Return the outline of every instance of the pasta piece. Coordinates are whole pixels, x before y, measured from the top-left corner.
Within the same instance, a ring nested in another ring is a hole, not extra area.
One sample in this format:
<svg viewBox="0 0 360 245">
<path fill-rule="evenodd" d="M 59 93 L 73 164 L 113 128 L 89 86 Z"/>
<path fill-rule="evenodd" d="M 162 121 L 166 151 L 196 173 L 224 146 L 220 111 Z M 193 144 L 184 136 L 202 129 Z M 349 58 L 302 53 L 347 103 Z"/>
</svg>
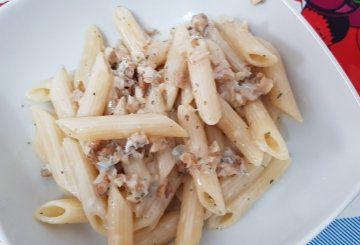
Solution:
<svg viewBox="0 0 360 245">
<path fill-rule="evenodd" d="M 39 207 L 35 212 L 35 218 L 42 222 L 52 224 L 61 224 L 82 223 L 86 223 L 87 219 L 84 213 L 81 203 L 77 199 L 73 198 L 65 199 L 54 200 L 46 203 Z"/>
<path fill-rule="evenodd" d="M 143 159 L 134 158 L 130 158 L 128 162 L 124 162 L 122 166 L 123 166 L 125 174 L 126 174 L 129 179 L 134 175 L 135 175 L 140 179 L 145 182 L 146 182 L 148 186 L 151 180 L 151 176 L 149 171 L 143 160 Z M 134 195 L 136 195 L 136 193 L 131 193 Z M 131 196 L 130 193 L 129 196 Z"/>
<path fill-rule="evenodd" d="M 48 161 L 46 151 L 43 145 L 40 133 L 39 133 L 37 129 L 33 143 L 33 147 L 35 152 L 39 158 L 43 163 L 48 163 Z"/>
<path fill-rule="evenodd" d="M 50 101 L 50 90 L 52 78 L 48 80 L 44 81 L 42 85 L 34 87 L 28 91 L 27 90 L 26 97 L 27 99 L 34 102 L 46 102 Z"/>
<path fill-rule="evenodd" d="M 167 58 L 164 69 L 164 76 L 165 84 L 166 88 L 164 92 L 166 96 L 167 111 L 172 109 L 176 99 L 179 87 L 184 83 L 186 68 L 185 46 L 184 44 L 188 37 L 188 31 L 184 25 L 180 25 L 175 28 L 174 36 L 171 44 L 169 50 Z"/>
<path fill-rule="evenodd" d="M 235 75 L 233 71 L 231 70 L 230 65 L 226 59 L 224 53 L 218 45 L 214 42 L 208 39 L 206 42 L 208 49 L 210 53 L 210 58 L 212 65 L 213 63 L 214 70 L 213 75 L 214 73 L 214 79 L 217 81 L 221 82 L 234 81 L 235 79 Z"/>
<path fill-rule="evenodd" d="M 165 114 L 166 110 L 166 105 L 159 88 L 154 86 L 153 86 L 150 91 L 148 96 L 146 100 L 146 104 L 144 110 L 146 112 L 150 113 L 154 113 Z"/>
<path fill-rule="evenodd" d="M 170 42 L 168 41 L 160 41 L 152 40 L 152 41 L 146 49 L 145 54 L 146 59 L 152 64 L 154 64 L 156 68 L 157 67 L 161 65 L 165 64 L 169 48 L 170 44 Z"/>
<path fill-rule="evenodd" d="M 170 240 L 174 238 L 176 234 L 177 226 L 179 219 L 179 211 L 174 211 L 164 215 L 154 229 L 148 227 L 136 232 L 135 235 L 135 245 L 142 245 L 167 244 Z"/>
<path fill-rule="evenodd" d="M 303 122 L 303 118 L 295 100 L 289 81 L 286 72 L 284 65 L 281 59 L 280 54 L 272 44 L 261 38 L 256 39 L 261 42 L 265 47 L 278 57 L 279 61 L 275 64 L 271 66 L 267 67 L 262 70 L 266 76 L 274 80 L 275 81 L 274 86 L 268 95 L 266 95 L 273 104 L 282 111 L 293 117 L 293 118 L 299 122 Z"/>
<path fill-rule="evenodd" d="M 212 229 L 222 229 L 228 227 L 238 221 L 242 216 L 255 202 L 272 184 L 275 181 L 282 175 L 289 165 L 290 160 L 283 161 L 275 159 L 265 169 L 259 178 L 250 186 L 242 191 L 227 207 L 227 213 L 223 216 L 213 216 L 209 218 L 206 224 L 207 228 Z"/>
<path fill-rule="evenodd" d="M 213 142 L 217 142 L 221 152 L 223 152 L 224 151 L 226 146 L 225 137 L 223 133 L 217 126 L 209 125 L 205 125 L 205 128 L 208 141 L 210 144 L 210 146 Z"/>
<path fill-rule="evenodd" d="M 132 59 L 136 61 L 145 60 L 144 52 L 145 46 L 150 42 L 150 38 L 142 28 L 136 20 L 130 11 L 124 7 L 119 6 L 115 8 L 113 19 L 125 45 L 127 47 L 131 54 Z"/>
<path fill-rule="evenodd" d="M 65 138 L 63 142 L 63 147 L 69 164 L 73 174 L 75 177 L 75 183 L 78 191 L 78 195 L 79 199 L 82 203 L 85 214 L 88 219 L 91 226 L 97 231 L 102 234 L 106 234 L 105 228 L 104 226 L 106 222 L 106 207 L 105 200 L 97 195 L 95 187 L 93 183 L 96 178 L 97 173 L 93 165 L 89 162 L 87 158 L 83 152 L 81 147 L 79 143 L 74 140 L 67 138 Z"/>
<path fill-rule="evenodd" d="M 63 66 L 55 76 L 51 84 L 50 95 L 51 101 L 55 109 L 58 118 L 63 118 L 74 117 L 76 114 L 76 105 L 72 97 L 73 85 L 71 80 L 67 72 Z"/>
<path fill-rule="evenodd" d="M 207 209 L 215 214 L 222 215 L 225 213 L 225 206 L 221 190 L 215 169 L 210 165 L 214 163 L 207 164 L 206 160 L 208 156 L 208 145 L 203 124 L 199 117 L 196 114 L 195 110 L 190 106 L 178 106 L 178 118 L 179 122 L 185 129 L 190 137 L 189 147 L 191 153 L 195 155 L 198 159 L 197 161 L 199 166 L 190 166 L 190 173 L 194 179 L 197 194 L 201 204 Z"/>
<path fill-rule="evenodd" d="M 142 132 L 150 136 L 179 137 L 186 137 L 187 135 L 186 131 L 173 121 L 164 115 L 148 113 L 149 114 L 134 114 L 114 116 L 115 115 L 94 117 L 70 118 L 57 120 L 57 122 L 60 127 L 68 136 L 83 140 L 96 140 L 119 139 L 126 138 L 137 132 Z"/>
<path fill-rule="evenodd" d="M 205 40 L 199 38 L 188 39 L 187 46 L 188 66 L 190 78 L 195 99 L 197 107 L 199 111 L 199 115 L 206 124 L 210 125 L 214 125 L 220 120 L 221 116 L 221 111 L 216 89 L 216 85 L 212 73 L 212 69 L 206 44 Z"/>
<path fill-rule="evenodd" d="M 263 158 L 263 152 L 257 147 L 251 134 L 246 124 L 243 120 L 231 107 L 224 99 L 219 96 L 219 100 L 221 105 L 221 107 L 223 114 L 221 119 L 217 125 L 225 134 L 230 140 L 241 152 L 251 163 L 257 166 L 261 165 Z"/>
<path fill-rule="evenodd" d="M 270 116 L 275 123 L 279 123 L 278 122 L 280 118 L 282 113 L 281 113 L 280 109 L 273 104 L 270 99 L 268 95 L 262 97 L 262 101 L 268 112 Z"/>
<path fill-rule="evenodd" d="M 170 147 L 165 147 L 167 148 L 163 150 L 156 153 L 156 159 L 158 164 L 159 174 L 159 182 L 162 183 L 166 178 L 174 167 L 176 163 L 176 161 L 173 156 L 172 153 L 172 151 Z"/>
<path fill-rule="evenodd" d="M 53 177 L 58 186 L 76 196 L 77 196 L 77 191 L 71 171 L 68 168 L 64 160 L 64 156 L 61 145 L 63 139 L 63 135 L 61 131 L 57 126 L 54 117 L 47 112 L 43 110 L 38 108 L 32 107 L 31 110 L 32 116 L 37 129 L 37 137 L 39 137 L 40 143 L 44 148 L 50 169 Z"/>
<path fill-rule="evenodd" d="M 145 210 L 142 216 L 135 221 L 135 230 L 139 230 L 146 227 L 151 226 L 149 227 L 155 228 L 174 196 L 181 183 L 183 178 L 178 173 L 175 169 L 169 174 L 167 184 L 164 186 L 163 191 L 165 193 L 157 193 L 155 198 L 149 207 Z"/>
<path fill-rule="evenodd" d="M 198 199 L 193 179 L 189 176 L 184 183 L 180 213 L 180 217 L 177 231 L 176 240 L 175 244 L 179 245 L 186 244 L 191 245 L 195 245 L 200 244 L 202 233 L 203 224 L 204 216 L 204 209 Z"/>
<path fill-rule="evenodd" d="M 285 160 L 289 158 L 288 150 L 285 142 L 275 124 L 260 99 L 255 101 L 249 101 L 244 107 L 245 116 L 250 126 L 250 129 L 255 139 L 257 144 L 261 150 L 276 158 L 281 160 Z"/>
<path fill-rule="evenodd" d="M 113 115 L 125 115 L 127 114 L 126 105 L 126 100 L 125 96 L 122 96 L 118 101 L 118 102 L 114 110 Z"/>
<path fill-rule="evenodd" d="M 79 108 L 77 112 L 77 117 L 92 116 L 97 116 L 102 115 L 105 109 L 108 99 L 113 83 L 113 76 L 108 65 L 102 52 L 97 55 L 96 60 L 91 71 L 91 74 L 85 91 L 83 96 L 79 102 Z"/>
<path fill-rule="evenodd" d="M 190 105 L 194 99 L 194 95 L 193 95 L 191 83 L 189 79 L 188 78 L 184 85 L 182 89 L 181 87 L 181 104 L 184 105 Z"/>
<path fill-rule="evenodd" d="M 278 58 L 273 54 L 252 35 L 248 30 L 247 25 L 238 21 L 232 19 L 230 20 L 226 19 L 218 23 L 218 27 L 221 28 L 221 32 L 226 38 L 240 57 L 243 57 L 246 61 L 252 65 L 259 67 L 267 67 L 273 65 L 278 62 Z"/>
<path fill-rule="evenodd" d="M 232 69 L 236 72 L 241 72 L 241 75 L 244 77 L 251 75 L 250 69 L 243 59 L 237 56 L 233 49 L 230 46 L 223 38 L 220 33 L 214 25 L 214 24 L 210 22 L 208 28 L 207 27 L 206 37 L 213 41 L 214 42 L 221 48 L 230 64 L 231 64 Z"/>
<path fill-rule="evenodd" d="M 258 179 L 265 169 L 263 166 L 255 166 L 251 164 L 246 164 L 243 169 L 242 172 L 236 175 L 231 176 L 221 180 L 220 182 L 223 193 L 223 194 L 226 206 L 227 205 L 239 195 L 243 190 L 252 185 L 253 182 L 257 179 Z"/>
<path fill-rule="evenodd" d="M 90 78 L 91 71 L 94 63 L 98 54 L 104 50 L 104 42 L 103 37 L 99 29 L 95 26 L 91 26 L 86 30 L 84 44 L 81 58 L 80 63 L 74 74 L 74 88 L 81 89 L 83 92 Z"/>
<path fill-rule="evenodd" d="M 112 185 L 110 188 L 108 202 L 108 211 L 107 215 L 108 229 L 108 244 L 111 245 L 122 245 L 120 244 L 133 245 L 133 219 L 131 207 L 130 205 L 122 195 L 119 190 L 116 186 Z"/>
</svg>

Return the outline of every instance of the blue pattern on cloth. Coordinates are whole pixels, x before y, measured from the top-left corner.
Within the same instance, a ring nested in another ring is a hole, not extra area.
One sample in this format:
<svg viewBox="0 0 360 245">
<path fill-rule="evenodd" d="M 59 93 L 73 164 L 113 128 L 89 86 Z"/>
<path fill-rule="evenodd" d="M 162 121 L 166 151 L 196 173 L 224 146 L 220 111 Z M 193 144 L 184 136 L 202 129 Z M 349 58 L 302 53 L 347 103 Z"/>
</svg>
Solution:
<svg viewBox="0 0 360 245">
<path fill-rule="evenodd" d="M 310 242 L 309 241 L 308 245 L 360 245 L 360 217 L 355 217 L 353 218 L 340 218 L 335 220 L 319 234 Z"/>
</svg>

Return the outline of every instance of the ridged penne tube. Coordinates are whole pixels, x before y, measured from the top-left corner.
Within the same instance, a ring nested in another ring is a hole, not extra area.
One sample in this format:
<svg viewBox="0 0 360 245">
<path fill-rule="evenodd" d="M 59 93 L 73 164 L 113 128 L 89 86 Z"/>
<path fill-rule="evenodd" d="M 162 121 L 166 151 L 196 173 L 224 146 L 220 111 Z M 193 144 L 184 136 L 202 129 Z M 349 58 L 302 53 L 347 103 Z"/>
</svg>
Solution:
<svg viewBox="0 0 360 245">
<path fill-rule="evenodd" d="M 272 184 L 275 181 L 282 175 L 289 165 L 290 161 L 285 159 L 285 161 L 274 159 L 255 182 L 247 188 L 242 191 L 227 207 L 227 213 L 223 216 L 211 216 L 208 220 L 206 224 L 207 228 L 212 229 L 222 229 L 230 226 L 239 220 L 243 215 L 255 202 Z"/>
<path fill-rule="evenodd" d="M 195 245 L 200 244 L 204 219 L 204 209 L 198 199 L 193 179 L 189 176 L 185 181 L 183 189 L 182 199 L 180 211 L 180 218 L 179 220 L 175 245 L 181 245 L 185 244 L 190 245 Z"/>
<path fill-rule="evenodd" d="M 222 113 L 222 117 L 217 125 L 225 134 L 228 138 L 241 152 L 251 163 L 257 166 L 261 165 L 263 158 L 263 153 L 256 145 L 254 139 L 251 134 L 248 127 L 241 117 L 239 116 L 225 100 L 219 96 L 219 100 L 221 105 Z"/>
<path fill-rule="evenodd" d="M 180 125 L 182 125 L 188 133 L 190 140 L 189 144 L 190 152 L 195 155 L 198 159 L 199 166 L 191 166 L 189 171 L 194 180 L 198 197 L 201 204 L 207 209 L 216 214 L 221 215 L 225 214 L 225 206 L 217 175 L 214 169 L 205 162 L 208 155 L 208 145 L 204 128 L 203 123 L 191 106 L 184 106 L 182 105 L 178 107 L 178 118 Z"/>
<path fill-rule="evenodd" d="M 183 128 L 166 116 L 159 114 L 148 113 L 146 114 L 134 114 L 114 116 L 115 115 L 105 116 L 60 119 L 57 122 L 60 127 L 68 136 L 83 140 L 96 140 L 119 139 L 126 138 L 137 132 L 142 132 L 149 136 L 180 137 L 186 137 L 187 133 Z"/>
<path fill-rule="evenodd" d="M 27 99 L 34 102 L 46 102 L 50 101 L 50 90 L 52 79 L 51 79 L 44 81 L 41 85 L 34 87 L 27 91 L 26 96 Z"/>
<path fill-rule="evenodd" d="M 114 110 L 113 114 L 116 115 L 125 115 L 127 114 L 126 105 L 126 100 L 125 96 L 122 96 L 118 101 L 118 102 Z"/>
<path fill-rule="evenodd" d="M 166 111 L 166 105 L 161 92 L 159 88 L 155 86 L 153 86 L 150 90 L 149 94 L 146 99 L 146 103 L 145 106 L 144 111 L 148 113 L 155 113 L 164 114 Z"/>
<path fill-rule="evenodd" d="M 158 164 L 159 174 L 159 181 L 160 183 L 165 180 L 165 179 L 169 174 L 174 167 L 176 163 L 176 161 L 173 155 L 172 156 L 172 151 L 170 147 L 166 147 L 165 149 L 160 151 L 156 153 L 156 159 Z"/>
<path fill-rule="evenodd" d="M 181 89 L 181 104 L 183 105 L 187 105 L 191 104 L 194 99 L 194 95 L 193 95 L 191 83 L 189 79 L 187 79 L 184 85 Z"/>
<path fill-rule="evenodd" d="M 278 58 L 272 53 L 251 34 L 248 29 L 246 24 L 236 20 L 227 20 L 225 19 L 218 24 L 219 29 L 221 26 L 221 31 L 225 38 L 230 44 L 234 49 L 239 56 L 244 58 L 249 64 L 259 67 L 267 67 L 273 65 L 278 62 Z"/>
<path fill-rule="evenodd" d="M 266 95 L 262 97 L 262 101 L 268 112 L 273 121 L 277 124 L 281 116 L 282 112 L 281 110 L 272 103 L 269 96 Z"/>
<path fill-rule="evenodd" d="M 196 104 L 199 112 L 200 116 L 205 123 L 209 125 L 214 125 L 220 120 L 221 116 L 221 112 L 220 105 L 218 99 L 215 81 L 213 76 L 213 72 L 210 61 L 209 54 L 205 40 L 200 38 L 192 38 L 187 40 L 186 45 L 187 54 L 188 60 L 188 69 Z"/>
<path fill-rule="evenodd" d="M 218 45 L 213 41 L 207 38 L 206 42 L 208 49 L 210 53 L 210 58 L 212 65 L 213 63 L 214 70 L 213 74 L 216 81 L 224 82 L 229 81 L 233 81 L 235 78 L 235 74 L 232 70 L 230 66 L 230 65 L 226 59 L 224 52 L 222 50 L 219 45 Z"/>
<path fill-rule="evenodd" d="M 79 143 L 74 140 L 69 138 L 65 138 L 63 142 L 63 147 L 69 164 L 73 174 L 75 177 L 75 183 L 77 188 L 79 200 L 80 200 L 83 206 L 84 211 L 92 227 L 97 231 L 102 234 L 106 234 L 105 228 L 106 222 L 106 214 L 107 210 L 105 200 L 97 195 L 95 187 L 93 183 L 96 178 L 97 174 L 94 165 L 89 162 L 87 158 L 83 152 L 81 147 Z"/>
<path fill-rule="evenodd" d="M 80 63 L 74 74 L 74 88 L 78 88 L 82 90 L 85 88 L 89 80 L 89 79 L 93 65 L 99 52 L 102 52 L 104 49 L 104 42 L 103 37 L 99 29 L 95 26 L 91 26 L 86 30 L 84 44 L 81 58 Z"/>
<path fill-rule="evenodd" d="M 262 70 L 266 76 L 274 80 L 274 86 L 267 96 L 274 105 L 282 111 L 293 117 L 293 118 L 299 122 L 303 122 L 303 118 L 295 100 L 289 81 L 287 76 L 286 71 L 279 52 L 272 44 L 261 38 L 257 38 L 265 47 L 278 57 L 279 61 L 275 64 L 271 66 L 262 69 Z"/>
<path fill-rule="evenodd" d="M 162 41 L 152 40 L 150 44 L 147 47 L 145 52 L 145 56 L 148 61 L 153 64 L 157 67 L 161 65 L 165 64 L 169 48 L 170 44 L 170 42 L 168 41 Z"/>
<path fill-rule="evenodd" d="M 33 141 L 33 147 L 36 154 L 43 163 L 48 163 L 48 161 L 46 151 L 42 142 L 41 135 L 37 129 L 34 140 Z"/>
<path fill-rule="evenodd" d="M 132 59 L 138 61 L 145 58 L 144 53 L 144 49 L 146 45 L 150 42 L 150 38 L 136 20 L 131 12 L 127 8 L 119 6 L 120 7 L 116 7 L 113 16 L 114 21 L 118 31 L 119 32 L 124 43 L 126 47 L 127 47 L 131 54 Z"/>
<path fill-rule="evenodd" d="M 148 227 L 138 231 L 135 234 L 135 245 L 143 245 L 166 244 L 175 237 L 180 216 L 179 211 L 173 211 L 164 215 L 156 226 L 157 227 L 153 228 Z"/>
<path fill-rule="evenodd" d="M 32 117 L 36 126 L 37 131 L 37 135 L 46 154 L 46 158 L 48 161 L 52 175 L 55 181 L 60 187 L 76 196 L 77 196 L 77 192 L 73 176 L 71 172 L 68 168 L 65 161 L 64 154 L 62 150 L 62 146 L 63 134 L 56 124 L 56 119 L 51 115 L 47 112 L 43 110 L 38 108 L 32 107 L 31 109 Z"/>
<path fill-rule="evenodd" d="M 285 142 L 273 120 L 271 118 L 265 107 L 259 99 L 255 101 L 250 101 L 244 106 L 244 110 L 246 119 L 250 126 L 249 126 L 257 144 L 261 150 L 276 158 L 281 160 L 285 160 L 289 158 L 289 153 Z"/>
<path fill-rule="evenodd" d="M 244 61 L 238 56 L 237 56 L 232 48 L 223 38 L 220 33 L 214 25 L 214 24 L 210 22 L 208 28 L 207 27 L 206 37 L 213 41 L 214 42 L 221 48 L 230 64 L 231 64 L 232 69 L 236 72 L 242 72 L 243 76 L 247 76 L 251 74 L 250 69 Z"/>
<path fill-rule="evenodd" d="M 107 231 L 108 237 L 108 245 L 120 245 L 122 244 L 131 245 L 134 243 L 133 239 L 133 217 L 131 207 L 127 200 L 123 197 L 119 190 L 116 186 L 112 185 L 110 188 L 108 200 L 108 208 L 107 219 L 108 227 Z"/>
<path fill-rule="evenodd" d="M 225 204 L 227 205 L 238 196 L 240 192 L 242 192 L 244 189 L 248 187 L 261 175 L 265 168 L 262 166 L 255 166 L 251 164 L 246 164 L 246 162 L 244 168 L 241 173 L 221 179 L 220 183 L 223 193 Z"/>
<path fill-rule="evenodd" d="M 130 158 L 128 162 L 124 162 L 122 166 L 123 166 L 125 174 L 126 174 L 129 179 L 134 175 L 138 176 L 139 178 L 140 179 L 146 181 L 144 182 L 150 183 L 151 179 L 151 176 L 149 171 L 143 160 L 144 159 L 134 158 Z"/>
<path fill-rule="evenodd" d="M 188 37 L 188 31 L 184 25 L 180 25 L 175 28 L 175 32 L 169 50 L 164 68 L 164 74 L 165 86 L 166 88 L 164 92 L 166 97 L 167 110 L 171 110 L 175 102 L 178 92 L 179 87 L 183 82 L 185 78 L 186 68 L 186 59 L 185 46 L 184 44 Z"/>
<path fill-rule="evenodd" d="M 84 223 L 88 222 L 83 210 L 81 203 L 77 199 L 73 198 L 67 199 L 62 199 L 50 201 L 46 203 L 41 206 L 36 210 L 34 215 L 36 219 L 42 222 L 52 224 L 63 224 L 80 223 Z"/>
<path fill-rule="evenodd" d="M 168 177 L 168 181 L 165 188 L 165 193 L 161 193 L 157 194 L 155 198 L 151 204 L 144 212 L 142 216 L 135 221 L 135 230 L 139 230 L 149 226 L 153 228 L 157 225 L 174 196 L 181 183 L 183 178 L 178 174 L 177 170 L 174 169 Z"/>
<path fill-rule="evenodd" d="M 60 69 L 53 79 L 51 85 L 50 94 L 50 98 L 53 105 L 57 114 L 58 118 L 63 118 L 74 117 L 76 114 L 76 105 L 72 97 L 73 88 L 73 84 L 71 79 L 68 73 L 64 67 L 61 67 Z"/>
<path fill-rule="evenodd" d="M 221 130 L 216 126 L 212 125 L 205 125 L 205 128 L 208 141 L 210 145 L 214 142 L 216 141 L 221 151 L 221 152 L 225 150 L 226 145 L 225 140 L 225 136 Z"/>
<path fill-rule="evenodd" d="M 79 107 L 77 113 L 77 117 L 92 116 L 97 116 L 102 115 L 105 109 L 109 94 L 112 88 L 113 82 L 113 76 L 109 66 L 102 52 L 100 52 L 97 56 L 94 64 L 92 68 L 90 77 L 83 96 L 79 102 Z"/>
</svg>

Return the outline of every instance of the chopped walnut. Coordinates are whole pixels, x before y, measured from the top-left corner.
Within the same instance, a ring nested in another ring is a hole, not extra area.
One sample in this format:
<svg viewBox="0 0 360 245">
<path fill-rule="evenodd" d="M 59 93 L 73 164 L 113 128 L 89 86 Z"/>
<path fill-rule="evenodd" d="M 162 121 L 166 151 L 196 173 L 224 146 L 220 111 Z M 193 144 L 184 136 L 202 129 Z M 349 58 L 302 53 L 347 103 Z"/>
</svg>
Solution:
<svg viewBox="0 0 360 245">
<path fill-rule="evenodd" d="M 191 24 L 192 30 L 193 31 L 201 36 L 203 36 L 206 29 L 208 25 L 208 19 L 206 15 L 202 13 L 199 14 L 195 15 L 194 15 L 191 20 Z"/>
</svg>

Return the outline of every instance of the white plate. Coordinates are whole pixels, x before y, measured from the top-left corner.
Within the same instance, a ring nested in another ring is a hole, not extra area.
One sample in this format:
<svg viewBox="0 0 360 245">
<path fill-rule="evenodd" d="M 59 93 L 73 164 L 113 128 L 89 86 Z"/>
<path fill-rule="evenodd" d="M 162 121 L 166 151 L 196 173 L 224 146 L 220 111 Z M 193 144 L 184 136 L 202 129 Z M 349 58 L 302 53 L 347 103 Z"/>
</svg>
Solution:
<svg viewBox="0 0 360 245">
<path fill-rule="evenodd" d="M 193 0 L 171 1 L 159 0 L 85 1 L 14 0 L 0 9 L 0 136 L 1 153 L 0 176 L 0 222 L 3 232 L 3 243 L 18 244 L 106 244 L 106 240 L 93 232 L 85 225 L 51 226 L 38 223 L 32 217 L 32 212 L 43 202 L 62 196 L 50 179 L 41 178 L 39 174 L 40 164 L 28 144 L 34 133 L 24 95 L 28 88 L 53 75 L 61 64 L 73 70 L 78 63 L 82 47 L 84 29 L 91 24 L 99 25 L 112 45 L 116 41 L 117 36 L 111 17 L 112 8 L 121 3 L 133 10 L 147 27 L 167 28 L 183 20 L 184 16 L 189 13 L 205 12 L 213 16 L 224 14 L 248 20 L 253 31 L 274 43 L 280 49 L 285 60 L 296 96 L 306 121 L 301 126 L 290 120 L 284 120 L 283 130 L 294 160 L 292 166 L 282 179 L 274 185 L 236 225 L 223 231 L 206 232 L 202 244 L 294 244 L 307 242 L 339 213 L 360 189 L 360 153 L 359 149 L 360 129 L 360 112 L 359 101 L 352 87 L 330 54 L 300 17 L 296 16 L 282 1 L 273 0 L 256 7 L 250 5 L 250 0 L 213 0 L 209 1 Z"/>
</svg>

